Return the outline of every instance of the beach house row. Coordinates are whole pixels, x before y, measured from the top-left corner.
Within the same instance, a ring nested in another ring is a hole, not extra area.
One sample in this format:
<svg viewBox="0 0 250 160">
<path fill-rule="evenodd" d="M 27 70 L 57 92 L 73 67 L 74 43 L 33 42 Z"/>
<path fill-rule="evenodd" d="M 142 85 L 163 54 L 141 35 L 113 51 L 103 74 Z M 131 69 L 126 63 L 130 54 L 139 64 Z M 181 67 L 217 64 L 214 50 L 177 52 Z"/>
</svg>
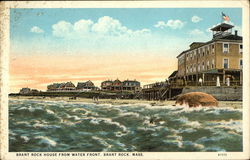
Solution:
<svg viewBox="0 0 250 160">
<path fill-rule="evenodd" d="M 101 89 L 104 91 L 127 91 L 136 92 L 140 92 L 141 90 L 140 82 L 135 80 L 124 80 L 123 82 L 118 79 L 117 79 L 113 81 L 111 80 L 107 80 L 102 82 L 101 85 Z"/>
<path fill-rule="evenodd" d="M 77 86 L 75 86 L 72 82 L 58 83 L 54 83 L 47 86 L 47 91 L 80 91 L 97 90 L 98 88 L 97 86 L 96 88 L 93 82 L 89 80 L 90 81 L 82 82 L 78 82 Z"/>
</svg>

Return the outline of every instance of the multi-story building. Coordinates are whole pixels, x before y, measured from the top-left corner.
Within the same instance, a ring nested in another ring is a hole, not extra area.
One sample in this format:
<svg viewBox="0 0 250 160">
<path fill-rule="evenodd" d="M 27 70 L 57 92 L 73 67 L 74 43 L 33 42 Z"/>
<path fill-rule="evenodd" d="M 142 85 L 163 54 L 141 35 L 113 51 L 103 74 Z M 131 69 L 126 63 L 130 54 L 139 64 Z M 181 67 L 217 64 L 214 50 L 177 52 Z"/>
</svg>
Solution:
<svg viewBox="0 0 250 160">
<path fill-rule="evenodd" d="M 232 32 L 232 28 L 235 26 L 225 23 L 221 23 L 211 29 L 213 33 L 213 39 L 207 42 L 194 42 L 191 44 L 189 49 L 184 51 L 177 56 L 178 60 L 178 72 L 175 77 L 175 82 L 185 85 L 199 85 L 197 84 L 206 85 L 242 85 L 242 71 L 243 63 L 242 56 L 243 50 L 242 41 L 242 37 L 237 34 L 237 30 L 233 35 Z"/>
<path fill-rule="evenodd" d="M 122 82 L 122 90 L 129 91 L 133 91 L 137 92 L 141 91 L 140 82 L 139 82 L 135 80 L 126 80 Z"/>
<path fill-rule="evenodd" d="M 96 88 L 93 82 L 89 80 L 85 82 L 78 82 L 76 89 L 79 90 L 95 90 Z"/>
<path fill-rule="evenodd" d="M 126 80 L 122 82 L 118 79 L 114 80 L 115 81 L 108 80 L 101 83 L 101 89 L 105 91 L 128 91 L 137 92 L 141 91 L 140 82 L 139 82 L 135 80 Z"/>
</svg>

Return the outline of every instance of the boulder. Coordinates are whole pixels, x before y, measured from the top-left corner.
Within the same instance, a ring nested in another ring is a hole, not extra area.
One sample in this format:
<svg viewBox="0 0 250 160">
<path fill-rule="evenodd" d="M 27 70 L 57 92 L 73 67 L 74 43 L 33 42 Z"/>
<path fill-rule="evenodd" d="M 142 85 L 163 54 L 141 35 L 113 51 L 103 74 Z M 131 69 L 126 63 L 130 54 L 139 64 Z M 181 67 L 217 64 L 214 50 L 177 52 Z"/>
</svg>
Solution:
<svg viewBox="0 0 250 160">
<path fill-rule="evenodd" d="M 176 105 L 188 105 L 190 107 L 207 106 L 218 106 L 218 101 L 211 95 L 206 93 L 200 92 L 190 92 L 188 93 L 179 95 L 176 100 Z"/>
</svg>

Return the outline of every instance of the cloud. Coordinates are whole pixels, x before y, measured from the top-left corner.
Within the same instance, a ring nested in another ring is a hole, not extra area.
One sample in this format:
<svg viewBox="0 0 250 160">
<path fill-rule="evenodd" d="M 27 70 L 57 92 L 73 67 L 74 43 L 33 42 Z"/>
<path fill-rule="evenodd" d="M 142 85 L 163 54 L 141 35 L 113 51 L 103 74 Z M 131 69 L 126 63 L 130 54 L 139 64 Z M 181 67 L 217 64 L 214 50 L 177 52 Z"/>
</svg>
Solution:
<svg viewBox="0 0 250 160">
<path fill-rule="evenodd" d="M 195 15 L 195 16 L 192 17 L 191 20 L 193 23 L 197 23 L 203 19 L 199 17 Z"/>
<path fill-rule="evenodd" d="M 98 22 L 93 25 L 92 30 L 92 31 L 97 33 L 99 34 L 108 35 L 112 35 L 117 36 L 133 32 L 130 30 L 128 30 L 128 28 L 122 25 L 119 20 L 113 19 L 113 18 L 108 16 L 104 16 L 104 17 L 99 18 Z"/>
<path fill-rule="evenodd" d="M 70 38 L 79 38 L 91 36 L 99 37 L 108 36 L 116 37 L 123 36 L 136 36 L 140 35 L 149 34 L 151 31 L 148 29 L 134 30 L 130 29 L 123 25 L 122 25 L 120 21 L 111 17 L 107 16 L 104 16 L 99 18 L 97 22 L 95 23 L 91 20 L 85 20 L 83 19 L 78 21 L 73 24 L 69 22 L 65 21 L 60 21 L 52 26 L 52 31 L 53 35 L 57 37 Z"/>
<path fill-rule="evenodd" d="M 71 23 L 64 21 L 60 21 L 56 24 L 52 25 L 53 32 L 52 30 L 52 32 L 54 36 L 59 37 L 66 37 L 71 35 L 73 31 L 73 25 Z"/>
<path fill-rule="evenodd" d="M 171 20 L 173 19 L 169 20 L 165 23 L 164 21 L 158 21 L 156 25 L 153 25 L 157 28 L 161 28 L 162 29 L 166 27 L 169 27 L 173 29 L 180 29 L 184 26 L 184 22 L 181 22 L 183 21 L 176 19 L 178 20 Z"/>
<path fill-rule="evenodd" d="M 188 33 L 193 36 L 198 35 L 203 35 L 204 33 L 204 32 L 198 29 L 193 29 L 195 30 L 192 30 Z"/>
<path fill-rule="evenodd" d="M 30 30 L 30 32 L 37 33 L 45 33 L 43 32 L 45 31 L 40 28 L 36 26 L 33 26 Z"/>
</svg>

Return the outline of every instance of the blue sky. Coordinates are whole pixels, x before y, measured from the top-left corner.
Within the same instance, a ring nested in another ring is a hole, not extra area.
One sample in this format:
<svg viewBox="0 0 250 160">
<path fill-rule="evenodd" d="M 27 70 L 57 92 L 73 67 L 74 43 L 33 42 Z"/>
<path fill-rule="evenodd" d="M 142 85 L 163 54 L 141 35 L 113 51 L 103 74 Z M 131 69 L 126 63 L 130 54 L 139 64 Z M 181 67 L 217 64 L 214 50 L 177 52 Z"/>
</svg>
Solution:
<svg viewBox="0 0 250 160">
<path fill-rule="evenodd" d="M 211 39 L 211 32 L 208 31 L 210 27 L 221 22 L 221 11 L 230 17 L 230 23 L 234 24 L 236 29 L 241 30 L 242 24 L 242 10 L 239 8 L 115 8 L 96 8 L 74 9 L 22 9 L 11 9 L 11 21 L 10 25 L 11 29 L 11 51 L 15 54 L 45 54 L 49 52 L 49 54 L 58 54 L 59 52 L 63 54 L 77 54 L 82 51 L 94 53 L 97 55 L 103 52 L 107 53 L 120 51 L 129 52 L 141 52 L 150 51 L 159 54 L 164 54 L 169 53 L 168 56 L 174 56 L 183 50 L 187 49 L 188 45 L 194 41 L 206 41 Z M 76 23 L 82 21 L 84 23 L 79 23 L 77 33 L 74 27 Z M 82 31 L 87 28 L 88 31 Z M 129 36 L 125 35 L 130 32 Z"/>
<path fill-rule="evenodd" d="M 242 22 L 242 10 L 239 8 L 134 8 L 127 9 L 123 8 L 114 8 L 54 9 L 20 9 L 11 9 L 10 22 L 10 67 L 11 89 L 14 93 L 23 87 L 28 87 L 46 90 L 46 86 L 50 83 L 72 81 L 75 83 L 84 81 L 91 80 L 98 86 L 103 80 L 110 79 L 136 79 L 140 81 L 142 85 L 165 80 L 173 71 L 177 69 L 177 61 L 176 56 L 184 50 L 188 49 L 191 43 L 200 41 L 205 42 L 211 40 L 212 34 L 208 29 L 221 22 L 221 11 L 230 17 L 230 22 L 241 34 Z"/>
</svg>

